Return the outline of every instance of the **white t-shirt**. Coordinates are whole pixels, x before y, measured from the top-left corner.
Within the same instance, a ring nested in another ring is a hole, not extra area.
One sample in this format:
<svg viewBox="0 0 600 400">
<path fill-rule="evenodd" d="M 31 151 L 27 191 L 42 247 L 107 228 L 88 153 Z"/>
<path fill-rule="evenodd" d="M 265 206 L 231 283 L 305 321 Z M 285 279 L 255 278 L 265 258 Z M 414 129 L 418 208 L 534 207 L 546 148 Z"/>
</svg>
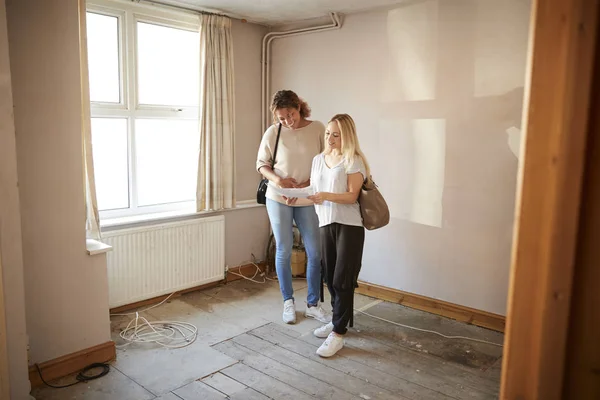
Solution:
<svg viewBox="0 0 600 400">
<path fill-rule="evenodd" d="M 346 170 L 344 160 L 337 165 L 331 168 L 327 166 L 324 154 L 319 154 L 313 160 L 311 172 L 311 186 L 315 192 L 344 193 L 348 192 L 348 175 L 359 172 L 363 175 L 363 181 L 366 176 L 366 169 L 360 156 L 355 157 L 351 165 Z M 319 226 L 322 227 L 334 223 L 355 226 L 363 226 L 362 219 L 358 202 L 351 204 L 340 204 L 326 201 L 319 205 L 315 205 L 315 209 L 319 220 Z"/>
</svg>

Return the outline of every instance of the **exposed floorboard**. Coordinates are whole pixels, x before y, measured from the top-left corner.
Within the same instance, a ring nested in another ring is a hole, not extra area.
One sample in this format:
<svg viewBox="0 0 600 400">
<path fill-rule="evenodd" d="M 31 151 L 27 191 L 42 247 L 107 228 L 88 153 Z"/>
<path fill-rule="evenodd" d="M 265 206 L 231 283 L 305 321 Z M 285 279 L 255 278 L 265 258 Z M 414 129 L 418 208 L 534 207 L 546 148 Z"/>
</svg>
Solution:
<svg viewBox="0 0 600 400">
<path fill-rule="evenodd" d="M 160 306 L 140 313 L 149 320 L 174 320 L 194 323 L 199 331 L 197 342 L 183 349 L 171 350 L 151 345 L 134 344 L 117 350 L 117 359 L 107 377 L 65 389 L 36 388 L 33 393 L 37 400 L 59 399 L 124 400 L 145 399 L 168 400 L 221 399 L 364 399 L 435 400 L 462 399 L 485 400 L 498 398 L 503 347 L 461 339 L 448 339 L 432 333 L 403 327 L 396 324 L 410 325 L 425 330 L 433 330 L 448 336 L 462 336 L 502 344 L 503 334 L 356 294 L 355 306 L 372 316 L 356 312 L 355 325 L 346 335 L 344 348 L 333 358 L 321 359 L 315 352 L 323 340 L 313 336 L 312 332 L 321 323 L 302 317 L 307 289 L 305 280 L 294 280 L 298 320 L 295 325 L 286 325 L 281 320 L 282 303 L 277 282 L 261 284 L 240 280 L 219 287 L 182 295 Z M 113 338 L 118 346 L 123 344 L 119 334 L 133 316 L 111 316 Z M 58 381 L 62 383 L 73 381 L 73 376 Z M 330 309 L 327 297 L 323 308 Z"/>
</svg>

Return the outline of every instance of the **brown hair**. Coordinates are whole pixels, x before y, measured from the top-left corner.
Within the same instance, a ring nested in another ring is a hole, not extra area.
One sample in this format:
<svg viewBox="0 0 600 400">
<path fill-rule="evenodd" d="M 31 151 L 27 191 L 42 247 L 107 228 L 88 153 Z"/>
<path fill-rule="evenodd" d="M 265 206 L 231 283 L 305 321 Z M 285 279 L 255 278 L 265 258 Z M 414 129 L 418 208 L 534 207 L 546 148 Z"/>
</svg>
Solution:
<svg viewBox="0 0 600 400">
<path fill-rule="evenodd" d="M 272 100 L 271 104 L 270 109 L 273 114 L 274 123 L 277 123 L 278 121 L 275 115 L 275 111 L 279 109 L 289 108 L 293 108 L 299 110 L 300 115 L 303 120 L 311 116 L 311 110 L 307 103 L 302 99 L 294 92 L 290 90 L 280 90 L 274 94 Z"/>
</svg>

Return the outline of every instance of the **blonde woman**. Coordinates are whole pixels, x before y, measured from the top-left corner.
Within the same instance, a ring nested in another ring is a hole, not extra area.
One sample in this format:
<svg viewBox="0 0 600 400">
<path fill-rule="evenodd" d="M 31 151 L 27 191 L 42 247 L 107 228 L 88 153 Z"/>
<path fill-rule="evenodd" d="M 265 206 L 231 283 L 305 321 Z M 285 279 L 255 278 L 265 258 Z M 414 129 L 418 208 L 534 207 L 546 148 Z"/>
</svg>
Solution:
<svg viewBox="0 0 600 400">
<path fill-rule="evenodd" d="M 322 122 L 308 120 L 311 111 L 307 103 L 291 90 L 281 90 L 274 94 L 270 108 L 273 114 L 274 123 L 264 134 L 259 148 L 256 166 L 258 171 L 273 184 L 283 188 L 302 188 L 310 185 L 311 159 L 323 150 L 323 136 L 325 128 Z M 304 199 L 304 204 L 297 199 L 287 200 L 268 188 L 266 194 L 266 206 L 276 243 L 276 252 L 275 259 L 277 275 L 284 303 L 282 318 L 285 323 L 292 324 L 296 322 L 296 310 L 292 283 L 291 260 L 293 244 L 293 225 L 295 221 L 303 240 L 307 255 L 307 270 L 306 274 L 308 289 L 305 317 L 314 318 L 323 323 L 331 322 L 331 316 L 318 304 L 321 284 L 321 256 L 320 252 L 318 220 L 314 207 L 311 202 Z M 281 123 L 281 130 L 277 146 L 278 128 Z"/>
<path fill-rule="evenodd" d="M 325 150 L 313 159 L 311 174 L 311 186 L 316 193 L 308 198 L 313 201 L 319 221 L 321 244 L 321 251 L 325 272 L 325 279 L 330 293 L 333 310 L 333 321 L 313 331 L 316 337 L 327 338 L 316 352 L 323 357 L 331 357 L 344 346 L 343 338 L 352 313 L 354 282 L 360 270 L 365 236 L 359 205 L 357 201 L 364 179 L 370 175 L 368 163 L 360 148 L 353 119 L 348 114 L 337 114 L 329 121 L 325 134 Z"/>
</svg>

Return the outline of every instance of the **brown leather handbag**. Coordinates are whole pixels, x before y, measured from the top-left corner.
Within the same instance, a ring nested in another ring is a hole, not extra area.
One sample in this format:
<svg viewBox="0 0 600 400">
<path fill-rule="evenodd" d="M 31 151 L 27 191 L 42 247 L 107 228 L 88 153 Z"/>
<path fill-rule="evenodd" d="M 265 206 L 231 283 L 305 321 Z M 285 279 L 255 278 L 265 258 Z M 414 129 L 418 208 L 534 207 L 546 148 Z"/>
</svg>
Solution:
<svg viewBox="0 0 600 400">
<path fill-rule="evenodd" d="M 360 207 L 364 227 L 368 230 L 372 230 L 380 228 L 387 225 L 389 223 L 390 217 L 389 209 L 385 200 L 371 177 L 367 177 L 363 183 L 358 200 Z"/>
</svg>

